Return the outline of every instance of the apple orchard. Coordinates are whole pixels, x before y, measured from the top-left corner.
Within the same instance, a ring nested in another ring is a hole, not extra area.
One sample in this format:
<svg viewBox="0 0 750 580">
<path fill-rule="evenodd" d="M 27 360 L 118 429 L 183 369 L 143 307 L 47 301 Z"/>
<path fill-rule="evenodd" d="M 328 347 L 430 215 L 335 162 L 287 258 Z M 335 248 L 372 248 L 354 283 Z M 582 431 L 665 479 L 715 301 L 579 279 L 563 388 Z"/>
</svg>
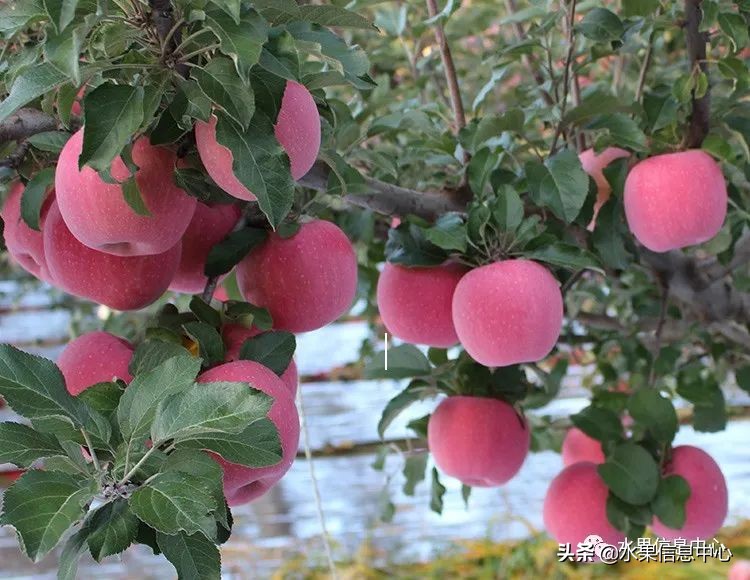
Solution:
<svg viewBox="0 0 750 580">
<path fill-rule="evenodd" d="M 594 533 L 611 545 L 650 531 L 660 538 L 712 539 L 727 517 L 727 485 L 717 462 L 699 447 L 672 444 L 681 423 L 703 432 L 721 431 L 729 420 L 724 385 L 750 390 L 750 212 L 750 73 L 746 64 L 750 3 L 719 0 L 558 2 L 495 0 L 315 3 L 290 0 L 19 0 L 1 5 L 0 130 L 4 239 L 9 261 L 57 290 L 116 311 L 148 310 L 150 322 L 128 339 L 98 330 L 70 341 L 57 363 L 0 345 L 0 396 L 26 422 L 0 424 L 0 461 L 28 470 L 4 494 L 0 523 L 15 528 L 23 552 L 36 562 L 62 542 L 58 577 L 75 578 L 78 557 L 88 551 L 97 561 L 143 543 L 173 563 L 181 578 L 219 578 L 219 548 L 232 534 L 232 507 L 257 500 L 284 477 L 296 457 L 300 439 L 294 335 L 320 329 L 360 306 L 374 333 L 358 370 L 370 379 L 404 379 L 405 388 L 383 409 L 379 437 L 415 401 L 434 400 L 433 413 L 409 424 L 421 461 L 405 462 L 410 480 L 431 479 L 433 510 L 441 511 L 445 477 L 460 480 L 466 502 L 473 487 L 500 487 L 516 475 L 530 452 L 561 447 L 565 467 L 548 485 L 543 514 L 546 531 L 557 542 L 575 545 Z M 552 402 L 573 367 L 590 393 L 590 405 L 561 422 L 526 413 Z M 379 337 L 385 332 L 395 339 L 386 371 Z M 182 310 L 162 296 L 192 295 Z M 220 284 L 237 283 L 230 297 Z"/>
</svg>

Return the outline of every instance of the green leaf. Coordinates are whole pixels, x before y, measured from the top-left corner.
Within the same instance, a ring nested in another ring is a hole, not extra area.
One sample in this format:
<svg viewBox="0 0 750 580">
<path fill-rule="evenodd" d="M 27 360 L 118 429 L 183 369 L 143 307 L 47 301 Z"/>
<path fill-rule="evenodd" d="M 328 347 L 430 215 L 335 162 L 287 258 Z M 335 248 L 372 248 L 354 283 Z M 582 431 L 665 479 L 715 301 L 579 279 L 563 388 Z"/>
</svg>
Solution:
<svg viewBox="0 0 750 580">
<path fill-rule="evenodd" d="M 484 147 L 475 153 L 470 162 L 467 169 L 467 173 L 470 187 L 475 194 L 482 195 L 485 191 L 492 173 L 498 165 L 500 158 L 499 154 L 491 150 L 487 147 Z"/>
<path fill-rule="evenodd" d="M 100 413 L 109 418 L 114 416 L 124 391 L 124 383 L 120 384 L 116 382 L 104 382 L 89 387 L 77 396 L 81 400 Z"/>
<path fill-rule="evenodd" d="M 419 453 L 407 456 L 404 464 L 403 473 L 406 479 L 403 488 L 403 493 L 409 496 L 414 496 L 416 487 L 420 482 L 425 480 L 429 453 Z"/>
<path fill-rule="evenodd" d="M 384 438 L 384 433 L 394 420 L 406 409 L 414 403 L 423 399 L 429 396 L 433 396 L 437 393 L 434 388 L 424 381 L 418 380 L 411 382 L 405 389 L 390 400 L 384 408 L 378 424 L 378 432 L 381 439 Z"/>
<path fill-rule="evenodd" d="M 194 68 L 191 74 L 192 78 L 196 80 L 201 89 L 217 107 L 244 129 L 248 127 L 255 111 L 254 95 L 251 86 L 240 78 L 231 59 L 220 57 L 215 57 L 203 68 Z"/>
<path fill-rule="evenodd" d="M 432 472 L 432 478 L 431 495 L 430 506 L 431 510 L 439 514 L 442 514 L 443 508 L 443 498 L 447 490 L 444 485 L 440 482 L 439 475 L 437 469 L 433 467 Z"/>
<path fill-rule="evenodd" d="M 36 563 L 57 545 L 66 531 L 85 515 L 84 505 L 93 499 L 96 492 L 92 481 L 84 480 L 66 473 L 34 470 L 26 473 L 5 492 L 3 500 L 3 511 L 0 517 L 0 525 L 12 525 L 16 530 L 22 551 Z"/>
<path fill-rule="evenodd" d="M 439 217 L 434 225 L 425 231 L 424 235 L 427 240 L 443 250 L 456 250 L 461 252 L 465 252 L 467 248 L 467 229 L 463 218 L 460 214 L 454 213 L 447 213 Z"/>
<path fill-rule="evenodd" d="M 463 141 L 471 150 L 478 150 L 483 144 L 492 139 L 499 138 L 503 132 L 508 131 L 518 133 L 522 133 L 525 122 L 525 116 L 522 109 L 515 108 L 507 111 L 501 115 L 483 117 L 479 121 L 475 131 L 471 137 L 470 142 Z M 467 137 L 472 133 L 466 132 Z"/>
<path fill-rule="evenodd" d="M 155 444 L 160 444 L 168 440 L 179 441 L 198 438 L 213 433 L 241 433 L 249 423 L 264 418 L 270 409 L 273 398 L 243 382 L 215 382 L 208 384 L 197 384 L 164 400 L 158 405 L 151 430 L 151 436 Z"/>
<path fill-rule="evenodd" d="M 21 200 L 21 217 L 28 227 L 40 232 L 40 215 L 49 190 L 54 184 L 54 180 L 55 168 L 45 168 L 36 173 L 29 181 L 24 190 Z"/>
<path fill-rule="evenodd" d="M 737 52 L 746 46 L 750 40 L 748 29 L 748 25 L 745 19 L 742 15 L 732 12 L 720 12 L 718 16 L 718 24 L 721 29 L 732 41 L 734 52 Z"/>
<path fill-rule="evenodd" d="M 292 333 L 283 331 L 269 331 L 248 339 L 242 344 L 239 355 L 239 359 L 255 361 L 270 369 L 276 374 L 280 376 L 287 370 L 296 349 L 296 339 Z"/>
<path fill-rule="evenodd" d="M 228 301 L 225 305 L 225 315 L 228 320 L 236 322 L 249 328 L 253 326 L 263 331 L 272 329 L 273 323 L 272 318 L 267 309 L 244 302 Z"/>
<path fill-rule="evenodd" d="M 591 437 L 600 441 L 617 441 L 622 439 L 623 433 L 622 424 L 618 415 L 611 410 L 595 406 L 589 406 L 578 413 L 570 417 L 574 425 Z"/>
<path fill-rule="evenodd" d="M 623 0 L 622 5 L 622 16 L 626 18 L 652 15 L 658 8 L 660 3 L 659 0 Z"/>
<path fill-rule="evenodd" d="M 746 392 L 750 393 L 750 366 L 743 366 L 735 371 L 736 381 L 739 387 Z"/>
<path fill-rule="evenodd" d="M 221 276 L 231 271 L 251 250 L 265 241 L 269 235 L 264 229 L 247 227 L 231 233 L 223 240 L 211 248 L 206 261 L 205 275 L 209 277 Z"/>
<path fill-rule="evenodd" d="M 632 149 L 636 151 L 647 151 L 647 140 L 646 136 L 635 121 L 628 115 L 621 113 L 614 113 L 596 117 L 584 127 L 589 130 L 599 130 L 606 129 L 609 134 L 609 142 L 620 147 Z"/>
<path fill-rule="evenodd" d="M 427 239 L 426 231 L 414 223 L 403 223 L 396 228 L 389 229 L 386 247 L 386 257 L 389 262 L 409 266 L 433 266 L 442 264 L 448 257 L 448 253 Z"/>
<path fill-rule="evenodd" d="M 632 395 L 628 402 L 628 412 L 634 420 L 648 429 L 657 440 L 664 443 L 671 443 L 678 429 L 678 419 L 676 411 L 671 401 L 662 396 L 658 391 L 650 388 L 644 388 Z"/>
<path fill-rule="evenodd" d="M 282 458 L 282 450 L 278 431 L 274 423 L 267 417 L 254 422 L 239 433 L 212 433 L 178 443 L 178 448 L 185 449 L 196 449 L 213 451 L 229 462 L 250 467 L 265 467 L 278 464 Z"/>
<path fill-rule="evenodd" d="M 239 24 L 240 20 L 241 6 L 241 0 L 210 0 L 210 2 L 220 8 L 228 15 L 232 18 L 234 22 Z M 204 4 L 200 4 L 203 6 Z"/>
<path fill-rule="evenodd" d="M 121 184 L 121 187 L 124 199 L 128 205 L 137 215 L 149 217 L 151 214 L 145 203 L 134 175 Z"/>
<path fill-rule="evenodd" d="M 253 9 L 242 15 L 240 22 L 236 22 L 221 12 L 210 12 L 206 20 L 206 26 L 211 29 L 219 40 L 221 52 L 232 59 L 238 72 L 243 79 L 248 80 L 251 67 L 258 63 L 263 45 L 268 40 L 268 24 Z"/>
<path fill-rule="evenodd" d="M 142 522 L 160 532 L 171 535 L 183 532 L 189 534 L 200 533 L 210 539 L 216 538 L 216 521 L 211 514 L 215 507 L 215 500 L 203 479 L 183 472 L 171 471 L 157 474 L 151 481 L 134 492 L 130 500 L 130 508 Z"/>
<path fill-rule="evenodd" d="M 53 437 L 40 433 L 25 425 L 11 422 L 2 422 L 0 426 L 0 463 L 11 463 L 22 468 L 28 468 L 39 459 L 64 454 L 64 451 L 57 440 Z"/>
<path fill-rule="evenodd" d="M 158 404 L 169 396 L 187 389 L 192 385 L 201 367 L 201 360 L 191 356 L 176 356 L 169 359 L 147 372 L 135 376 L 123 395 L 117 410 L 117 419 L 125 441 L 141 437 L 145 438 L 148 434 L 155 415 Z"/>
<path fill-rule="evenodd" d="M 68 538 L 60 555 L 58 563 L 57 580 L 76 580 L 77 576 L 79 559 L 86 550 L 88 533 L 86 529 L 82 528 Z"/>
<path fill-rule="evenodd" d="M 599 474 L 613 493 L 622 500 L 628 503 L 636 505 L 644 505 L 648 503 L 655 497 L 660 479 L 659 469 L 658 465 L 651 455 L 642 447 L 630 441 L 617 446 L 612 454 L 607 458 L 606 462 L 598 467 Z"/>
<path fill-rule="evenodd" d="M 189 307 L 199 320 L 215 328 L 219 328 L 222 322 L 220 312 L 209 305 L 199 296 L 193 296 L 190 301 Z"/>
<path fill-rule="evenodd" d="M 500 232 L 514 232 L 520 225 L 524 217 L 524 207 L 523 202 L 517 192 L 509 187 L 504 187 L 498 194 L 492 206 L 492 218 L 493 224 L 497 227 Z"/>
<path fill-rule="evenodd" d="M 624 33 L 624 27 L 622 22 L 618 16 L 609 10 L 604 8 L 594 8 L 587 13 L 581 23 L 576 25 L 586 37 L 596 42 L 606 42 L 617 41 L 621 39 Z"/>
<path fill-rule="evenodd" d="M 27 68 L 17 76 L 12 86 L 8 97 L 0 103 L 0 123 L 17 111 L 17 110 L 68 81 L 67 76 L 50 63 L 46 62 Z"/>
<path fill-rule="evenodd" d="M 185 348 L 178 344 L 171 342 L 167 342 L 160 340 L 146 340 L 137 346 L 129 365 L 129 371 L 132 376 L 138 375 L 149 372 L 157 367 L 171 358 L 178 356 L 183 357 L 188 357 L 192 356 Z"/>
<path fill-rule="evenodd" d="M 398 379 L 426 375 L 431 372 L 431 366 L 426 356 L 416 346 L 409 344 L 403 344 L 388 350 L 388 369 L 385 368 L 385 351 L 377 353 L 365 367 L 364 374 L 365 379 Z"/>
<path fill-rule="evenodd" d="M 224 357 L 224 344 L 222 338 L 217 329 L 210 325 L 203 322 L 196 321 L 184 324 L 183 327 L 188 336 L 198 344 L 199 348 L 199 353 L 203 360 L 205 365 L 210 366 L 223 361 Z"/>
<path fill-rule="evenodd" d="M 0 32 L 5 36 L 11 36 L 26 26 L 30 22 L 44 17 L 45 13 L 45 8 L 40 0 L 29 0 L 22 2 L 5 2 L 0 7 Z"/>
<path fill-rule="evenodd" d="M 109 170 L 112 161 L 119 155 L 143 122 L 143 110 L 144 88 L 106 83 L 86 94 L 84 102 L 84 129 L 82 153 L 79 158 L 79 168 L 88 165 L 98 171 Z"/>
<path fill-rule="evenodd" d="M 91 555 L 98 562 L 108 556 L 123 552 L 135 541 L 140 520 L 131 512 L 127 499 L 116 499 L 100 507 L 89 515 L 84 525 L 88 528 L 88 537 L 87 541 Z"/>
<path fill-rule="evenodd" d="M 183 533 L 172 535 L 157 533 L 156 540 L 160 549 L 164 555 L 174 566 L 180 580 L 221 580 L 221 559 L 218 547 L 210 540 L 200 533 L 190 535 Z"/>
<path fill-rule="evenodd" d="M 556 266 L 573 269 L 586 269 L 602 271 L 600 263 L 593 254 L 579 246 L 575 246 L 561 242 L 555 242 L 549 245 L 546 245 L 538 249 L 523 252 L 524 257 L 528 259 L 544 262 Z"/>
<path fill-rule="evenodd" d="M 226 502 L 223 491 L 223 472 L 218 463 L 205 453 L 199 450 L 182 449 L 176 451 L 169 456 L 163 467 L 163 472 L 182 472 L 201 479 L 214 498 L 215 502 L 214 509 L 221 514 L 222 523 L 228 527 L 227 515 L 225 507 Z"/>
<path fill-rule="evenodd" d="M 246 131 L 240 132 L 237 127 L 220 115 L 217 125 L 217 139 L 219 143 L 229 148 L 233 155 L 233 171 L 240 182 L 256 196 L 260 207 L 274 228 L 280 224 L 291 209 L 294 198 L 294 181 L 292 180 L 289 159 L 274 135 L 274 128 L 269 118 L 262 111 L 257 111 Z"/>
<path fill-rule="evenodd" d="M 671 475 L 666 477 L 659 482 L 658 488 L 656 496 L 651 503 L 651 507 L 654 514 L 666 526 L 673 529 L 681 529 L 685 523 L 686 514 L 685 510 L 687 502 L 691 494 L 690 486 L 684 478 L 678 475 Z"/>
<path fill-rule="evenodd" d="M 537 163 L 527 163 L 526 170 L 528 184 L 534 199 L 538 204 L 549 207 L 556 216 L 568 223 L 572 223 L 578 215 L 584 204 L 589 190 L 589 177 L 583 169 L 576 153 L 570 150 L 564 150 L 545 160 L 544 165 Z"/>
<path fill-rule="evenodd" d="M 300 9 L 295 0 L 255 0 L 253 4 L 256 10 L 274 25 L 281 24 L 300 19 L 301 15 Z"/>
<path fill-rule="evenodd" d="M 71 28 L 59 34 L 50 34 L 44 44 L 44 52 L 46 61 L 52 64 L 67 76 L 76 86 L 81 84 L 80 66 L 79 64 L 83 41 L 87 35 L 89 30 L 89 26 L 83 25 L 82 26 Z"/>
<path fill-rule="evenodd" d="M 709 391 L 711 399 L 709 404 L 696 404 L 693 409 L 693 426 L 696 431 L 703 432 L 716 432 L 723 431 L 726 427 L 728 418 L 727 416 L 726 403 L 723 392 L 719 389 Z"/>
<path fill-rule="evenodd" d="M 300 16 L 299 19 L 324 26 L 369 29 L 375 28 L 373 24 L 367 19 L 352 11 L 332 5 L 315 6 L 311 5 L 303 5 L 299 7 Z"/>
<path fill-rule="evenodd" d="M 28 137 L 27 140 L 33 147 L 41 151 L 53 153 L 59 153 L 70 138 L 70 134 L 64 131 L 47 131 Z"/>
</svg>

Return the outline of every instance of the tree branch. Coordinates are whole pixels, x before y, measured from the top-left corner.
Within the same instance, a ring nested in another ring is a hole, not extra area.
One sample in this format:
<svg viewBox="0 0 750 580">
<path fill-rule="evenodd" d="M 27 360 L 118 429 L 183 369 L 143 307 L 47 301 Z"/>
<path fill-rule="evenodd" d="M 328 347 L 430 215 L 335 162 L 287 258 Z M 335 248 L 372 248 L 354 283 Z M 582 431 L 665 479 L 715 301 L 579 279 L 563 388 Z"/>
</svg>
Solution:
<svg viewBox="0 0 750 580">
<path fill-rule="evenodd" d="M 553 140 L 551 148 L 551 154 L 555 153 L 557 149 L 557 143 L 562 133 L 563 121 L 565 114 L 570 88 L 570 73 L 575 51 L 575 19 L 577 0 L 570 0 L 570 7 L 566 16 L 568 33 L 568 49 L 564 66 L 563 83 L 563 93 L 560 105 L 560 121 L 557 127 Z"/>
<path fill-rule="evenodd" d="M 703 0 L 685 0 L 685 34 L 691 75 L 698 69 L 707 75 L 706 50 L 706 45 L 709 41 L 707 32 L 700 32 L 700 25 L 702 17 L 701 6 Z M 684 142 L 686 148 L 699 148 L 710 130 L 710 83 L 705 95 L 700 98 L 695 98 L 695 91 L 693 91 L 692 104 L 692 110 L 687 131 Z"/>
<path fill-rule="evenodd" d="M 11 141 L 20 141 L 38 133 L 56 130 L 59 124 L 55 118 L 41 111 L 30 108 L 23 108 L 0 123 L 0 143 L 5 143 Z"/>
</svg>

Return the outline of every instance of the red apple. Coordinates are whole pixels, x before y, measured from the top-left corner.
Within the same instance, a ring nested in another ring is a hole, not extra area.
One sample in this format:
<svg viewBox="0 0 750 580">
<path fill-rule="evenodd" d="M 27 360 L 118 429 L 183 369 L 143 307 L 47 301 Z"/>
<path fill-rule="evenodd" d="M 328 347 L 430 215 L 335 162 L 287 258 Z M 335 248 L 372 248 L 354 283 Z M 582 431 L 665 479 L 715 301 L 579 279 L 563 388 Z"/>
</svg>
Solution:
<svg viewBox="0 0 750 580">
<path fill-rule="evenodd" d="M 2 218 L 4 222 L 4 239 L 10 256 L 26 271 L 41 280 L 52 283 L 47 266 L 44 252 L 42 232 L 34 230 L 27 226 L 21 216 L 21 199 L 25 188 L 22 183 L 17 182 L 11 188 L 2 210 Z M 40 223 L 42 227 L 53 196 L 52 194 L 43 205 Z"/>
<path fill-rule="evenodd" d="M 319 153 L 321 142 L 321 130 L 320 117 L 314 100 L 310 92 L 302 84 L 288 80 L 285 90 L 275 129 L 275 136 L 286 152 L 290 160 L 292 177 L 297 180 L 304 176 L 312 167 Z M 257 198 L 238 180 L 233 170 L 233 156 L 231 150 L 217 142 L 216 131 L 217 120 L 214 115 L 209 122 L 198 121 L 195 126 L 196 143 L 199 154 L 207 172 L 219 187 L 231 195 L 241 199 L 253 201 Z"/>
<path fill-rule="evenodd" d="M 563 315 L 563 299 L 558 282 L 546 268 L 535 262 L 521 259 L 497 262 L 477 268 L 464 275 L 457 286 L 453 298 L 452 311 L 453 321 L 461 343 L 470 356 L 483 365 L 490 367 L 506 366 L 526 362 L 534 362 L 545 358 L 554 347 L 561 331 Z"/>
<path fill-rule="evenodd" d="M 217 366 L 207 371 L 198 377 L 198 383 L 227 382 L 247 382 L 253 387 L 271 396 L 274 400 L 269 415 L 279 432 L 282 448 L 283 458 L 278 464 L 260 468 L 252 468 L 231 463 L 215 454 L 211 454 L 221 466 L 224 472 L 224 485 L 225 495 L 230 506 L 235 506 L 250 502 L 264 494 L 284 476 L 291 466 L 298 450 L 300 430 L 299 418 L 293 397 L 280 378 L 267 368 L 255 362 L 249 361 L 236 361 Z"/>
<path fill-rule="evenodd" d="M 285 239 L 274 233 L 262 244 L 253 250 L 237 267 L 237 279 L 241 293 L 248 302 L 267 308 L 271 314 L 275 329 L 299 333 L 318 329 L 336 320 L 351 307 L 357 289 L 357 259 L 352 245 L 342 230 L 331 222 L 316 220 L 303 224 L 295 235 Z"/>
<path fill-rule="evenodd" d="M 629 173 L 624 187 L 624 204 L 627 221 L 631 231 L 642 245 L 655 252 L 663 252 L 703 243 L 714 237 L 722 227 L 726 215 L 728 200 L 726 184 L 721 168 L 711 156 L 699 149 L 654 156 L 638 163 Z"/>
<path fill-rule="evenodd" d="M 593 148 L 583 151 L 579 156 L 580 161 L 584 170 L 593 178 L 597 185 L 598 190 L 597 197 L 594 207 L 594 214 L 588 227 L 589 231 L 593 231 L 596 223 L 596 219 L 601 208 L 611 195 L 611 187 L 602 171 L 614 161 L 621 158 L 626 158 L 630 156 L 629 151 L 614 147 L 610 147 L 603 150 L 598 156 L 595 152 Z"/>
<path fill-rule="evenodd" d="M 599 441 L 590 437 L 578 428 L 572 427 L 567 432 L 562 445 L 562 457 L 564 465 L 567 466 L 583 461 L 597 464 L 604 463 L 605 456 Z"/>
<path fill-rule="evenodd" d="M 379 278 L 377 289 L 377 302 L 381 317 L 388 331 L 394 336 L 407 342 L 435 347 L 445 348 L 455 345 L 458 340 L 451 313 L 453 295 L 458 283 L 468 269 L 460 265 L 450 262 L 436 267 L 412 268 L 386 263 L 384 269 Z"/>
<path fill-rule="evenodd" d="M 201 292 L 205 287 L 207 280 L 204 271 L 209 252 L 213 247 L 224 239 L 233 229 L 240 217 L 241 211 L 237 205 L 227 204 L 211 206 L 199 203 L 192 219 L 182 239 L 182 254 L 179 268 L 169 288 L 174 291 L 195 294 Z"/>
<path fill-rule="evenodd" d="M 132 378 L 128 369 L 135 348 L 126 340 L 106 332 L 99 331 L 86 333 L 71 341 L 60 354 L 57 364 L 65 378 L 67 390 L 74 396 L 79 394 L 89 387 L 98 383 L 121 379 L 128 384 Z"/>
<path fill-rule="evenodd" d="M 222 335 L 225 347 L 225 362 L 229 362 L 240 360 L 239 356 L 242 345 L 247 339 L 255 337 L 262 333 L 258 328 L 254 327 L 249 328 L 240 324 L 225 324 L 222 328 Z M 297 367 L 293 358 L 284 372 L 280 377 L 291 393 L 293 397 L 296 396 L 299 380 Z"/>
<path fill-rule="evenodd" d="M 545 497 L 543 510 L 544 524 L 547 531 L 557 542 L 564 544 L 570 543 L 573 552 L 590 535 L 600 536 L 605 543 L 616 546 L 625 539 L 625 535 L 614 527 L 607 518 L 606 507 L 608 488 L 599 475 L 595 464 L 588 462 L 578 462 L 563 469 L 553 480 Z"/>
<path fill-rule="evenodd" d="M 726 481 L 718 465 L 710 455 L 696 447 L 685 445 L 674 448 L 670 460 L 665 469 L 665 475 L 681 475 L 689 484 L 691 492 L 686 504 L 686 519 L 681 529 L 669 528 L 655 517 L 651 527 L 655 534 L 666 539 L 684 538 L 689 539 L 707 539 L 712 537 L 719 531 L 728 513 L 728 493 Z"/>
<path fill-rule="evenodd" d="M 468 486 L 491 487 L 506 483 L 519 471 L 528 453 L 530 444 L 530 431 L 527 423 L 510 404 L 497 399 L 481 397 L 453 396 L 442 401 L 430 418 L 428 425 L 428 446 L 438 467 L 445 473 L 458 479 Z"/>
<path fill-rule="evenodd" d="M 80 243 L 70 232 L 64 222 L 56 202 L 53 202 L 48 212 L 44 228 L 44 250 L 50 274 L 60 288 L 69 293 L 107 306 L 117 310 L 134 310 L 144 308 L 159 298 L 167 289 L 179 265 L 181 250 L 180 242 L 161 255 L 124 257 L 96 251 Z"/>
<path fill-rule="evenodd" d="M 172 175 L 176 160 L 175 154 L 166 148 L 152 146 L 146 137 L 139 138 L 132 148 L 132 158 L 137 166 L 136 179 L 141 195 L 151 215 L 147 216 L 138 215 L 126 202 L 120 185 L 105 183 L 94 170 L 87 166 L 79 171 L 78 164 L 83 142 L 83 129 L 72 136 L 63 149 L 58 160 L 55 178 L 56 198 L 65 223 L 78 241 L 92 249 L 120 256 L 136 256 L 161 254 L 171 249 L 179 242 L 194 214 L 197 201 L 175 185 Z M 130 175 L 122 159 L 117 158 L 112 162 L 111 173 L 117 181 L 125 181 Z"/>
</svg>

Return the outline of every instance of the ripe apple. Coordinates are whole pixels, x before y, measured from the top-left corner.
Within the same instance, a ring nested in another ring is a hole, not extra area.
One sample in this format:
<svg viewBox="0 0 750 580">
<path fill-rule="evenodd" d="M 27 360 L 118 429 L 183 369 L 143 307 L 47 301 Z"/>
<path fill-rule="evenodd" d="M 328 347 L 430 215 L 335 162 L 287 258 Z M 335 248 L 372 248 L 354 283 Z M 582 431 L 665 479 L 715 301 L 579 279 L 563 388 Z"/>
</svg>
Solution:
<svg viewBox="0 0 750 580">
<path fill-rule="evenodd" d="M 116 310 L 134 310 L 143 308 L 158 299 L 167 289 L 179 266 L 181 250 L 180 242 L 161 255 L 124 257 L 96 251 L 80 243 L 67 228 L 56 202 L 52 202 L 43 228 L 44 252 L 51 277 L 60 288 L 69 293 L 107 306 Z"/>
<path fill-rule="evenodd" d="M 455 263 L 448 263 L 435 267 L 408 267 L 387 263 L 379 278 L 377 289 L 377 303 L 381 318 L 388 331 L 394 336 L 407 342 L 435 347 L 446 348 L 455 345 L 458 340 L 451 313 L 453 295 L 460 279 L 467 272 L 467 268 Z"/>
<path fill-rule="evenodd" d="M 686 519 L 681 529 L 670 528 L 655 518 L 651 525 L 654 533 L 666 539 L 682 538 L 691 539 L 707 539 L 713 537 L 720 529 L 728 513 L 728 492 L 726 482 L 719 466 L 709 454 L 694 446 L 683 445 L 674 448 L 671 457 L 665 469 L 665 475 L 680 475 L 688 482 L 691 492 L 686 504 Z"/>
<path fill-rule="evenodd" d="M 108 382 L 117 378 L 129 383 L 132 378 L 128 369 L 134 350 L 133 345 L 126 340 L 106 332 L 98 331 L 84 334 L 69 342 L 60 355 L 57 364 L 65 379 L 67 390 L 74 396 L 79 394 L 89 387 L 102 382 Z"/>
<path fill-rule="evenodd" d="M 458 479 L 468 486 L 491 487 L 506 483 L 519 471 L 528 453 L 530 444 L 530 431 L 527 423 L 509 403 L 496 399 L 483 397 L 453 396 L 442 400 L 428 422 L 428 446 L 438 467 L 445 473 Z"/>
<path fill-rule="evenodd" d="M 703 243 L 714 237 L 722 227 L 726 215 L 728 200 L 726 184 L 720 167 L 711 156 L 700 150 L 689 150 L 682 152 L 658 155 L 641 161 L 629 172 L 624 189 L 624 207 L 629 228 L 641 244 L 655 252 L 663 252 Z"/>
<path fill-rule="evenodd" d="M 567 466 L 583 461 L 598 464 L 604 463 L 605 456 L 599 441 L 590 437 L 578 428 L 572 427 L 567 432 L 562 445 L 562 457 L 564 465 Z"/>
<path fill-rule="evenodd" d="M 597 185 L 598 190 L 597 197 L 594 207 L 594 214 L 590 223 L 587 229 L 593 231 L 596 223 L 596 219 L 601 208 L 611 195 L 611 186 L 604 175 L 603 171 L 609 164 L 618 159 L 622 158 L 626 158 L 631 155 L 628 151 L 615 147 L 608 147 L 597 156 L 593 148 L 583 151 L 579 156 L 580 161 L 584 170 L 593 178 Z"/>
<path fill-rule="evenodd" d="M 546 268 L 535 262 L 522 259 L 515 259 L 497 262 L 477 268 L 465 274 L 458 284 L 453 297 L 452 317 L 460 342 L 471 357 L 483 365 L 490 367 L 506 366 L 526 362 L 534 362 L 546 357 L 554 347 L 561 330 L 563 315 L 563 299 L 558 282 Z"/>
<path fill-rule="evenodd" d="M 294 400 L 287 387 L 272 371 L 256 362 L 248 361 L 237 361 L 220 365 L 208 370 L 198 377 L 198 383 L 227 382 L 246 382 L 275 399 L 268 415 L 279 431 L 282 448 L 282 459 L 278 464 L 260 468 L 252 468 L 231 463 L 213 453 L 211 454 L 224 470 L 224 485 L 225 495 L 230 506 L 235 506 L 250 502 L 264 494 L 284 476 L 294 461 L 299 446 L 300 424 Z"/>
<path fill-rule="evenodd" d="M 311 169 L 319 153 L 321 142 L 321 130 L 320 117 L 313 97 L 305 86 L 293 81 L 287 82 L 275 129 L 275 136 L 290 158 L 292 179 L 299 180 Z M 237 178 L 233 170 L 233 156 L 231 150 L 217 142 L 216 131 L 217 119 L 214 115 L 209 122 L 198 121 L 195 126 L 196 144 L 201 159 L 208 173 L 218 186 L 231 195 L 244 200 L 255 201 L 256 197 Z"/>
<path fill-rule="evenodd" d="M 267 308 L 271 314 L 275 329 L 299 333 L 318 329 L 336 320 L 351 307 L 357 289 L 357 259 L 352 245 L 342 230 L 330 222 L 319 219 L 302 224 L 296 235 L 285 239 L 273 232 L 263 244 L 253 250 L 237 267 L 237 279 L 240 291 L 248 302 Z"/>
<path fill-rule="evenodd" d="M 2 211 L 2 218 L 4 222 L 4 239 L 10 256 L 26 271 L 41 280 L 52 283 L 47 266 L 44 252 L 42 232 L 31 229 L 23 220 L 21 216 L 21 198 L 25 188 L 22 183 L 17 182 L 11 188 Z M 53 196 L 52 194 L 45 202 L 42 209 L 40 223 L 42 227 Z"/>
<path fill-rule="evenodd" d="M 210 206 L 202 203 L 198 203 L 195 213 L 182 239 L 182 252 L 181 261 L 177 272 L 169 288 L 174 291 L 195 294 L 203 290 L 207 282 L 207 278 L 204 273 L 205 266 L 210 250 L 230 233 L 240 218 L 241 210 L 236 204 L 223 204 Z"/>
<path fill-rule="evenodd" d="M 144 136 L 133 144 L 132 157 L 137 166 L 136 179 L 141 195 L 151 215 L 147 216 L 138 215 L 126 202 L 120 184 L 107 184 L 92 168 L 86 166 L 79 171 L 78 162 L 83 143 L 83 128 L 69 139 L 59 157 L 55 176 L 56 198 L 65 223 L 73 235 L 83 244 L 94 250 L 120 256 L 136 256 L 161 254 L 171 249 L 179 242 L 194 214 L 197 201 L 175 185 L 172 178 L 176 155 L 166 148 L 152 146 Z M 117 181 L 125 181 L 130 175 L 122 159 L 116 158 L 111 165 L 111 174 Z"/>
<path fill-rule="evenodd" d="M 222 328 L 222 335 L 225 347 L 225 362 L 230 362 L 238 360 L 241 348 L 244 342 L 248 339 L 263 333 L 256 327 L 249 328 L 240 324 L 225 324 Z M 296 395 L 299 381 L 298 374 L 298 369 L 293 358 L 287 368 L 280 377 L 291 393 L 294 398 Z"/>
<path fill-rule="evenodd" d="M 616 546 L 625 539 L 625 535 L 614 527 L 607 518 L 606 507 L 608 489 L 598 473 L 596 464 L 589 462 L 578 462 L 563 469 L 552 481 L 545 497 L 543 511 L 544 524 L 547 531 L 558 543 L 570 544 L 574 553 L 579 543 L 583 542 L 589 535 L 598 535 L 605 543 Z"/>
</svg>

